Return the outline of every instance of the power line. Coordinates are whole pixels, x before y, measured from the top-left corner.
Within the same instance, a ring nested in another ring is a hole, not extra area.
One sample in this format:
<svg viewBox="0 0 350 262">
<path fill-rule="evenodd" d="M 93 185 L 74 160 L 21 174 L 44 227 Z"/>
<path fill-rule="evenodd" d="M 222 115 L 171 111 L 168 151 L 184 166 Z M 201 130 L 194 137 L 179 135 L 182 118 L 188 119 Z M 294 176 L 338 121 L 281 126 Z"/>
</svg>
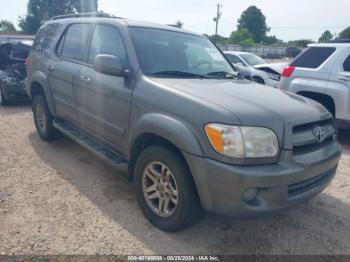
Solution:
<svg viewBox="0 0 350 262">
<path fill-rule="evenodd" d="M 217 5 L 217 13 L 216 17 L 213 18 L 213 20 L 216 24 L 215 33 L 215 38 L 214 42 L 217 43 L 218 33 L 218 29 L 219 21 L 222 15 L 221 11 L 219 10 L 223 7 L 219 2 Z"/>
</svg>

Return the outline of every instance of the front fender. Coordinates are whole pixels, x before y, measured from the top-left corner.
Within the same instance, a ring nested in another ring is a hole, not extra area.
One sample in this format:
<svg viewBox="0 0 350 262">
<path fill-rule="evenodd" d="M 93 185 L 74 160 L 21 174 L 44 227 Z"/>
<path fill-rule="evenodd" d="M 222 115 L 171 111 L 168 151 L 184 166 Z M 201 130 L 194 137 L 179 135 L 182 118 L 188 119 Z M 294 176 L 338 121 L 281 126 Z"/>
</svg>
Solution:
<svg viewBox="0 0 350 262">
<path fill-rule="evenodd" d="M 46 76 L 43 72 L 37 71 L 33 73 L 28 82 L 27 80 L 27 92 L 30 98 L 32 99 L 31 95 L 33 86 L 34 86 L 34 83 L 38 83 L 42 88 L 51 113 L 53 115 L 55 115 L 55 108 L 54 106 L 52 94 L 50 89 L 48 80 Z"/>
<path fill-rule="evenodd" d="M 139 137 L 146 134 L 151 134 L 159 136 L 167 140 L 173 144 L 182 151 L 198 156 L 203 156 L 203 151 L 198 140 L 193 132 L 180 121 L 170 116 L 166 115 L 150 113 L 145 115 L 139 119 L 133 127 L 132 126 L 131 134 L 129 137 L 130 153 L 132 146 Z"/>
</svg>

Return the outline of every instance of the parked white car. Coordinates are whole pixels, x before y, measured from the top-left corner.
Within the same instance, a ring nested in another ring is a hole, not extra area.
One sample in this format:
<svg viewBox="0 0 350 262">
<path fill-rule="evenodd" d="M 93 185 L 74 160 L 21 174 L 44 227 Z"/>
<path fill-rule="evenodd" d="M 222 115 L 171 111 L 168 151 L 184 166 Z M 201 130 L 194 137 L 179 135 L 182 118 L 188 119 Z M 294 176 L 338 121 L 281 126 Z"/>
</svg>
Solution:
<svg viewBox="0 0 350 262">
<path fill-rule="evenodd" d="M 280 84 L 280 88 L 286 90 L 299 94 L 317 101 L 329 110 L 335 116 L 339 127 L 350 127 L 350 41 L 345 41 L 341 43 L 312 44 L 287 67 L 283 70 L 282 78 Z"/>
<path fill-rule="evenodd" d="M 252 53 L 245 52 L 229 51 L 225 51 L 224 53 L 230 62 L 239 70 L 245 68 L 249 70 L 251 74 L 252 79 L 256 82 L 269 86 L 278 87 L 282 72 L 284 68 L 287 64 L 285 63 L 272 63 L 270 64 L 258 56 Z"/>
</svg>

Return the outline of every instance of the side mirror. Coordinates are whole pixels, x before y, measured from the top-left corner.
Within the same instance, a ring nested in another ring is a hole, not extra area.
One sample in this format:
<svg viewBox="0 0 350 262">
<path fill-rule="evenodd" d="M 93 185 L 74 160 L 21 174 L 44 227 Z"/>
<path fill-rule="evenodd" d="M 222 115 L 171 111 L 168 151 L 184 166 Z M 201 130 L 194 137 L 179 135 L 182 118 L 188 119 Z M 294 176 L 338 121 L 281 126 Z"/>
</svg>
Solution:
<svg viewBox="0 0 350 262">
<path fill-rule="evenodd" d="M 96 56 L 93 66 L 94 70 L 100 73 L 108 75 L 120 77 L 124 77 L 125 75 L 125 70 L 123 70 L 122 66 L 118 57 L 112 55 L 102 54 Z"/>
</svg>

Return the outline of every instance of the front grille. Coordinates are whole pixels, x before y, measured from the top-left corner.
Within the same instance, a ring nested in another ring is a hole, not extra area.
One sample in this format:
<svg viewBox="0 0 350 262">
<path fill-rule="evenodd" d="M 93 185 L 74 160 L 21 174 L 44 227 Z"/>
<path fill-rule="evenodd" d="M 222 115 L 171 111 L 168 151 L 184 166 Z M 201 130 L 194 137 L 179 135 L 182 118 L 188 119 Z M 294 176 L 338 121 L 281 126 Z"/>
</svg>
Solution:
<svg viewBox="0 0 350 262">
<path fill-rule="evenodd" d="M 288 188 L 288 196 L 290 197 L 294 197 L 298 195 L 302 194 L 315 188 L 330 181 L 334 175 L 337 168 L 333 168 L 332 170 L 315 177 L 304 181 L 289 185 Z"/>
<path fill-rule="evenodd" d="M 336 137 L 337 131 L 333 119 L 329 119 L 327 120 L 300 125 L 293 128 L 293 151 L 295 155 L 304 154 L 315 151 L 321 148 L 334 141 Z M 321 143 L 318 142 L 316 136 L 314 132 L 316 127 L 323 127 L 326 132 L 326 139 Z"/>
</svg>

